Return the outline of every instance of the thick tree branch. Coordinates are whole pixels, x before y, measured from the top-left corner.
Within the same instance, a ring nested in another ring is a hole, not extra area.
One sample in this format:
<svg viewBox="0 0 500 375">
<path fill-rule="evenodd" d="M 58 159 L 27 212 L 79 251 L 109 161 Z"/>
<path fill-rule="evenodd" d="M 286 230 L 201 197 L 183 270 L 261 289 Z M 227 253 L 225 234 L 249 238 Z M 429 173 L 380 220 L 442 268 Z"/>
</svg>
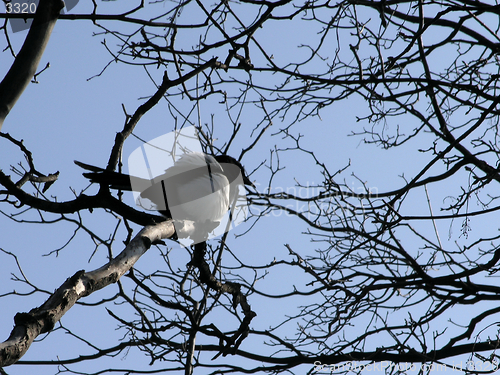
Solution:
<svg viewBox="0 0 500 375">
<path fill-rule="evenodd" d="M 60 318 L 80 299 L 119 280 L 137 261 L 150 247 L 152 243 L 171 237 L 175 231 L 173 224 L 169 221 L 161 223 L 155 226 L 149 226 L 140 231 L 137 235 L 121 253 L 107 264 L 91 272 L 79 271 L 65 281 L 49 298 L 42 306 L 33 309 L 28 313 L 17 313 L 14 319 L 15 325 L 8 340 L 0 345 L 0 367 L 16 363 L 26 352 L 36 337 L 41 334 L 51 331 Z"/>
<path fill-rule="evenodd" d="M 59 13 L 64 6 L 64 2 L 60 0 L 40 0 L 33 22 L 25 41 L 12 66 L 0 84 L 0 130 L 5 119 L 35 74 L 39 63 L 58 17 Z"/>
<path fill-rule="evenodd" d="M 6 190 L 0 190 L 0 195 L 15 196 L 19 202 L 19 206 L 28 206 L 46 212 L 59 214 L 72 213 L 87 209 L 91 210 L 95 208 L 105 208 L 109 209 L 139 225 L 150 225 L 166 220 L 163 216 L 154 215 L 136 210 L 114 197 L 109 192 L 101 191 L 96 195 L 92 196 L 81 194 L 73 200 L 62 202 L 56 202 L 42 199 L 27 193 L 15 184 L 8 175 L 5 175 L 0 169 L 0 185 L 4 186 Z"/>
<path fill-rule="evenodd" d="M 247 301 L 246 297 L 241 291 L 241 285 L 233 282 L 222 282 L 216 279 L 210 270 L 209 266 L 205 260 L 206 243 L 202 242 L 195 245 L 192 259 L 190 265 L 197 267 L 200 273 L 200 281 L 207 285 L 212 289 L 218 292 L 231 294 L 233 298 L 232 305 L 235 310 L 239 304 L 241 306 L 244 317 L 237 331 L 230 337 L 220 335 L 220 352 L 213 357 L 214 360 L 222 354 L 225 356 L 229 354 L 234 354 L 243 340 L 248 336 L 249 330 L 249 326 L 253 318 L 257 315 L 251 308 Z"/>
</svg>

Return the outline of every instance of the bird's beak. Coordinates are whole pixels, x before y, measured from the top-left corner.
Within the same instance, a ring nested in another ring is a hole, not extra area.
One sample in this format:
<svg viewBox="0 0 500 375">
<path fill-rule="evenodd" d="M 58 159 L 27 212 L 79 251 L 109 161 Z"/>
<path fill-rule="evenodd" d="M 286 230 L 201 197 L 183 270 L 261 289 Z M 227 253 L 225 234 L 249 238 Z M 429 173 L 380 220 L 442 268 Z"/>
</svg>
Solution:
<svg viewBox="0 0 500 375">
<path fill-rule="evenodd" d="M 244 184 L 248 186 L 253 186 L 251 187 L 256 188 L 255 186 L 245 174 L 243 174 L 243 180 Z"/>
</svg>

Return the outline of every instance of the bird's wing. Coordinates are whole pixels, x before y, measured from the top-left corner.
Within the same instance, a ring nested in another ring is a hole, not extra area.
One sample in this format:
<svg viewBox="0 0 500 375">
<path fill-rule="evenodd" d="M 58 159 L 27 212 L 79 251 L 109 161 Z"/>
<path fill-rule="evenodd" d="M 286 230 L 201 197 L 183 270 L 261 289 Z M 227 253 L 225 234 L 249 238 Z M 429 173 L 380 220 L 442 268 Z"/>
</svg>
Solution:
<svg viewBox="0 0 500 375">
<path fill-rule="evenodd" d="M 229 183 L 220 165 L 213 157 L 199 153 L 190 153 L 182 156 L 175 164 L 153 180 L 153 185 L 141 193 L 141 197 L 149 199 L 156 205 L 158 210 L 169 210 L 175 218 L 197 221 L 219 221 L 227 211 L 229 206 Z"/>
</svg>

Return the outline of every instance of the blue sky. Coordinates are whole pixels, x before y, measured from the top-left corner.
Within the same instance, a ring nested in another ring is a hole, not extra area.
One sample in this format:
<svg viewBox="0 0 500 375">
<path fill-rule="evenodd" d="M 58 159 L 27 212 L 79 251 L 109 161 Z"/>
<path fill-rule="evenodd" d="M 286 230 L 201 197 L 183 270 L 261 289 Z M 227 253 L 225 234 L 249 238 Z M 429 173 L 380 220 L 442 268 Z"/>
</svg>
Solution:
<svg viewBox="0 0 500 375">
<path fill-rule="evenodd" d="M 62 21 L 57 23 L 39 68 L 50 62 L 50 68 L 38 77 L 39 84 L 30 84 L 4 123 L 2 130 L 17 139 L 23 139 L 26 147 L 32 152 L 37 169 L 43 173 L 60 172 L 59 181 L 46 193 L 67 201 L 88 185 L 73 159 L 103 167 L 107 161 L 116 132 L 121 130 L 125 121 L 122 104 L 130 115 L 150 95 L 155 92 L 155 85 L 143 69 L 135 66 L 112 63 L 101 76 L 97 76 L 111 59 L 101 42 L 116 43 L 112 38 L 102 35 L 92 36 L 97 30 L 89 21 Z M 403 185 L 402 175 L 411 178 L 428 160 L 414 151 L 408 161 L 409 150 L 415 150 L 422 138 L 410 142 L 400 149 L 386 150 L 363 144 L 360 137 L 346 137 L 353 130 L 360 130 L 362 125 L 355 121 L 363 110 L 363 100 L 351 99 L 323 110 L 321 118 L 308 119 L 293 128 L 304 135 L 303 147 L 312 150 L 333 170 L 341 169 L 350 162 L 351 166 L 343 176 L 348 186 L 358 190 L 361 185 L 350 173 L 355 172 L 370 188 L 380 191 L 391 190 Z M 5 251 L 15 253 L 26 276 L 35 285 L 50 293 L 78 270 L 93 270 L 106 262 L 106 251 L 102 247 L 92 256 L 94 245 L 82 231 L 62 250 L 49 256 L 44 256 L 65 245 L 75 233 L 75 226 L 68 223 L 49 225 L 16 223 L 0 215 L 0 225 L 3 234 L 0 246 Z M 249 235 L 231 240 L 233 250 L 242 262 L 265 265 L 275 259 L 291 259 L 284 244 L 289 244 L 304 257 L 315 248 L 302 233 L 307 228 L 295 219 L 282 214 L 272 215 L 259 221 Z M 97 340 L 102 347 L 115 345 L 122 334 L 106 313 L 104 306 L 92 307 L 75 306 L 61 319 L 64 325 L 90 341 Z M 81 351 L 90 355 L 94 351 L 82 342 L 78 347 L 70 336 L 59 331 L 32 345 L 23 361 L 74 357 Z M 249 301 L 257 315 L 251 328 L 262 329 L 278 322 L 283 316 L 268 311 L 296 312 L 299 306 L 311 302 L 301 297 L 285 300 L 269 299 L 253 295 Z M 274 189 L 303 193 L 295 185 L 293 177 L 299 175 L 302 183 L 312 185 L 319 182 L 321 177 L 304 158 L 292 152 L 283 155 L 282 163 L 287 168 L 275 183 Z M 11 330 L 14 314 L 40 305 L 47 298 L 47 294 L 37 293 L 28 297 L 10 296 L 2 298 L 0 313 L 0 337 L 7 338 Z M 139 125 L 138 134 L 147 141 L 172 130 L 172 122 L 166 102 L 162 102 L 144 116 Z M 308 281 L 305 275 L 289 277 L 290 268 L 279 267 L 262 282 L 276 295 Z M 0 252 L 0 295 L 15 290 L 21 293 L 29 291 L 28 287 L 11 279 L 11 272 L 19 275 L 14 258 Z M 225 122 L 226 110 L 215 96 L 201 102 L 197 110 L 201 117 L 191 116 L 189 121 L 210 122 L 213 113 L 215 121 Z M 244 135 L 236 139 L 230 153 L 237 157 L 248 140 L 247 136 L 262 114 L 250 106 L 245 106 L 240 119 L 245 128 Z M 91 229 L 105 239 L 114 229 L 116 222 L 101 212 L 83 212 L 82 216 Z M 242 160 L 247 170 L 252 171 L 269 153 L 280 138 L 268 136 Z M 128 355 L 104 360 L 102 367 L 128 367 L 142 363 L 147 367 L 148 358 L 132 350 Z M 451 244 L 464 241 L 459 235 L 460 223 L 438 223 L 442 241 Z M 5 171 L 24 158 L 14 146 L 0 148 L 0 168 Z M 135 267 L 143 273 L 154 272 L 158 267 L 160 252 L 153 248 L 141 258 Z M 406 208 L 411 213 L 428 214 L 424 189 L 418 189 Z M 287 45 L 269 37 L 266 41 L 278 60 L 289 58 Z M 174 265 L 182 269 L 190 259 L 184 249 L 176 246 L 171 256 Z M 86 298 L 85 302 L 96 301 L 116 293 L 117 287 L 113 285 Z M 268 175 L 261 170 L 251 176 L 258 188 L 264 190 Z M 7 372 L 12 375 L 33 373 L 33 367 L 16 365 L 8 368 Z M 9 34 L 15 51 L 20 49 L 26 31 Z M 432 200 L 441 200 L 456 188 L 452 181 L 448 192 L 428 190 Z M 13 60 L 4 51 L 0 60 L 0 72 L 6 72 Z M 216 130 L 221 142 L 230 124 L 218 124 Z M 130 139 L 124 152 L 125 157 L 141 143 Z M 53 368 L 36 366 L 36 374 L 54 374 Z M 433 229 L 430 222 L 418 223 L 414 226 L 432 233 Z M 187 100 L 179 104 L 187 114 L 195 105 Z M 151 66 L 148 71 L 158 80 L 164 72 Z M 117 2 L 104 2 L 102 6 L 116 13 Z M 100 363 L 85 363 L 85 371 L 102 368 Z M 224 324 L 226 317 L 214 314 L 213 322 Z M 79 3 L 73 12 L 84 13 L 89 10 Z M 255 343 L 250 338 L 241 348 L 250 350 Z M 113 251 L 119 253 L 122 238 L 118 238 Z M 21 218 L 37 220 L 37 215 L 32 213 Z M 276 130 L 286 125 L 286 121 L 272 125 Z M 226 253 L 228 266 L 235 261 Z M 476 233 L 481 233 L 481 225 L 475 224 Z M 241 233 L 246 229 L 244 225 L 233 234 Z M 251 279 L 253 275 L 249 272 L 241 276 Z M 125 200 L 133 205 L 131 194 Z M 123 279 L 124 286 L 130 286 L 130 281 Z M 261 352 L 265 353 L 272 349 L 262 347 Z M 280 147 L 292 146 L 283 142 Z"/>
</svg>

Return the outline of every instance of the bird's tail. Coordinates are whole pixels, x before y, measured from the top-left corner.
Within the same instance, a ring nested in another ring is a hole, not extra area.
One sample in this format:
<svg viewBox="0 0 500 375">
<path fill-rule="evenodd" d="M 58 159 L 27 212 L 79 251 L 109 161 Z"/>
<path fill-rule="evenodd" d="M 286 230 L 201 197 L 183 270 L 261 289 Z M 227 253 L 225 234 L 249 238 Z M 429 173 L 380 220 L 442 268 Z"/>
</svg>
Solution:
<svg viewBox="0 0 500 375">
<path fill-rule="evenodd" d="M 74 163 L 83 169 L 91 171 L 89 174 L 89 172 L 83 173 L 83 176 L 90 180 L 93 183 L 97 183 L 102 185 L 106 185 L 113 189 L 119 190 L 132 191 L 132 185 L 131 178 L 129 175 L 111 171 L 108 171 L 102 168 L 83 163 L 75 160 Z"/>
</svg>

